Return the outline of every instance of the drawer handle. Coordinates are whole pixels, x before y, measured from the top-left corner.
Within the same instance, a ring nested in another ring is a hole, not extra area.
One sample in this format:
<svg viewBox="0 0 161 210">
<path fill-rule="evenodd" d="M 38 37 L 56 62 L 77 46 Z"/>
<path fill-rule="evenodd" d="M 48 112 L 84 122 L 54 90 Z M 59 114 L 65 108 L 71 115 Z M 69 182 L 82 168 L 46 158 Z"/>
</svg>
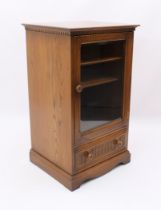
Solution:
<svg viewBox="0 0 161 210">
<path fill-rule="evenodd" d="M 123 146 L 123 141 L 119 139 L 115 139 L 114 142 L 114 144 L 117 144 L 119 146 Z"/>
<path fill-rule="evenodd" d="M 76 86 L 76 89 L 77 93 L 81 93 L 83 90 L 83 86 L 79 84 L 79 85 Z"/>
<path fill-rule="evenodd" d="M 85 151 L 84 154 L 86 158 L 91 159 L 93 158 L 93 154 L 91 152 Z"/>
</svg>

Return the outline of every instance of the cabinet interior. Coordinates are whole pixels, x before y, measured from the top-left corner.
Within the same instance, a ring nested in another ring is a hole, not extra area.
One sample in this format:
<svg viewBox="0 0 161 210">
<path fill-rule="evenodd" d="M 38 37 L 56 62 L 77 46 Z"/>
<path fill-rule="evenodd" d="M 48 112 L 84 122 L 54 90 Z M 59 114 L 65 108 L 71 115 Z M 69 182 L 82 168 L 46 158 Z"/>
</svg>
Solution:
<svg viewBox="0 0 161 210">
<path fill-rule="evenodd" d="M 83 89 L 80 96 L 81 100 L 80 121 L 80 131 L 83 132 L 90 129 L 100 126 L 106 123 L 109 123 L 114 120 L 122 117 L 123 103 L 123 85 L 124 71 L 125 49 L 125 41 L 112 41 L 89 43 L 81 45 L 81 64 L 80 68 L 81 70 L 80 75 L 81 85 Z"/>
</svg>

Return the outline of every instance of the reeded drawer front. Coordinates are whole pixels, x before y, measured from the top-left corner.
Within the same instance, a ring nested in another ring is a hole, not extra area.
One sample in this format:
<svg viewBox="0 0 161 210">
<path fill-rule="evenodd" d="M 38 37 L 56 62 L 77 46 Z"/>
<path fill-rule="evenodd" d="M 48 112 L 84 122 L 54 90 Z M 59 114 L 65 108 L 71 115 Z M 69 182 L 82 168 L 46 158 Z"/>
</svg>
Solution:
<svg viewBox="0 0 161 210">
<path fill-rule="evenodd" d="M 95 165 L 97 163 L 111 157 L 120 152 L 126 149 L 127 145 L 127 135 L 125 134 L 123 134 L 118 136 L 110 138 L 107 140 L 105 137 L 104 139 L 99 141 L 101 143 L 98 143 L 92 146 L 87 147 L 86 149 L 82 149 L 76 152 L 75 156 L 76 164 L 76 170 L 83 169 L 89 166 Z"/>
</svg>

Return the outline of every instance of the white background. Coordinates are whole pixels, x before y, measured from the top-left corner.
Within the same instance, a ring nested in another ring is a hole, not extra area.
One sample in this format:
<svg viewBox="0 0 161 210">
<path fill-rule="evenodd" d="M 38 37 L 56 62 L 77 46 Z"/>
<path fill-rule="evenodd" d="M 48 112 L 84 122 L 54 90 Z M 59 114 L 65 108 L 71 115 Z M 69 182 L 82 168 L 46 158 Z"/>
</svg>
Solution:
<svg viewBox="0 0 161 210">
<path fill-rule="evenodd" d="M 161 210 L 161 133 L 161 33 L 161 0 L 137 0 L 133 1 L 127 0 L 115 0 L 111 1 L 107 0 L 83 0 L 79 1 L 75 0 L 11 0 L 1 1 L 0 2 L 0 209 L 4 210 L 50 209 L 60 210 L 67 209 L 117 210 L 120 209 L 129 210 L 144 209 L 149 210 L 153 209 L 157 210 Z M 142 26 L 136 29 L 135 38 L 133 62 L 133 72 L 131 110 L 131 118 L 129 138 L 129 148 L 132 154 L 132 163 L 118 167 L 106 175 L 84 184 L 76 191 L 70 192 L 56 181 L 35 166 L 30 163 L 28 158 L 28 154 L 30 147 L 30 138 L 27 83 L 26 53 L 25 44 L 25 31 L 21 24 L 22 23 L 66 21 L 69 20 L 93 20 L 107 22 L 115 22 L 135 24 L 139 24 Z"/>
</svg>

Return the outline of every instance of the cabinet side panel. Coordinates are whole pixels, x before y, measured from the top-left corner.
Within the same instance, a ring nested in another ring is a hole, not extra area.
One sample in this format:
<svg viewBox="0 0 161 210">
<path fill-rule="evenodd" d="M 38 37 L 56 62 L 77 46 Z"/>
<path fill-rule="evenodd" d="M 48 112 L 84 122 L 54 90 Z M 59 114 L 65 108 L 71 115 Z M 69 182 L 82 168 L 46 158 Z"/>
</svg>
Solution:
<svg viewBox="0 0 161 210">
<path fill-rule="evenodd" d="M 71 57 L 70 53 L 71 45 L 71 41 L 69 36 L 57 35 L 38 32 L 31 31 L 27 31 L 27 47 L 28 69 L 29 94 L 30 106 L 31 135 L 32 143 L 32 148 L 40 154 L 66 171 L 72 174 L 72 144 L 71 121 Z"/>
<path fill-rule="evenodd" d="M 124 101 L 123 108 L 124 106 L 123 112 L 123 116 L 125 120 L 129 121 L 130 110 L 130 106 L 131 90 L 131 85 L 132 69 L 132 65 L 133 49 L 133 43 L 134 33 L 132 32 L 130 32 L 126 34 L 126 40 L 125 57 L 125 62 L 124 85 Z"/>
</svg>

